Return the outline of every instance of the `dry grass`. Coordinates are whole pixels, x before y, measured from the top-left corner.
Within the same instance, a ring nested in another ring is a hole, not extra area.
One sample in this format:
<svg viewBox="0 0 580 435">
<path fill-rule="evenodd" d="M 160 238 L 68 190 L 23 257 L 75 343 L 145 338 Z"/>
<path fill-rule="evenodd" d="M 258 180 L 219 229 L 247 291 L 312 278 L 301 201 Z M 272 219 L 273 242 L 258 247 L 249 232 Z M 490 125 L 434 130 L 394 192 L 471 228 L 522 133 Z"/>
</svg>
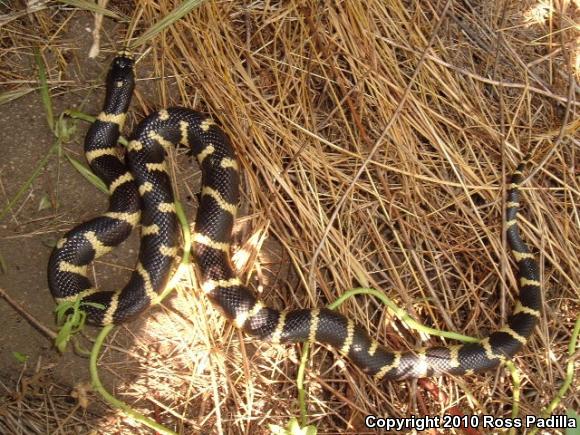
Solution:
<svg viewBox="0 0 580 435">
<path fill-rule="evenodd" d="M 535 172 L 524 187 L 523 235 L 540 257 L 546 311 L 532 340 L 514 360 L 522 375 L 521 415 L 539 414 L 555 395 L 565 372 L 567 344 L 578 312 L 580 232 L 578 166 L 578 53 L 573 19 L 579 4 L 555 1 L 552 13 L 533 22 L 535 2 L 390 2 L 208 2 L 136 49 L 143 55 L 136 71 L 153 92 L 146 96 L 138 83 L 135 117 L 173 103 L 210 112 L 233 138 L 243 170 L 243 192 L 238 241 L 252 255 L 244 264 L 265 282 L 262 298 L 277 307 L 318 307 L 328 304 L 351 287 L 370 286 L 384 291 L 417 319 L 434 327 L 481 337 L 502 324 L 514 305 L 516 282 L 502 227 L 506 177 L 525 153 L 532 151 Z M 188 433 L 204 430 L 232 433 L 263 431 L 266 423 L 284 424 L 298 412 L 295 380 L 300 346 L 269 346 L 246 338 L 225 322 L 206 300 L 185 285 L 165 309 L 149 312 L 146 327 L 135 335 L 130 353 L 107 354 L 102 370 L 117 375 L 138 364 L 138 375 L 117 379 L 117 393 L 139 409 L 177 431 Z M 363 420 L 368 413 L 386 416 L 439 415 L 456 406 L 455 411 L 509 417 L 513 406 L 512 381 L 503 368 L 486 375 L 378 385 L 328 349 L 316 345 L 307 367 L 308 410 L 312 421 L 324 433 L 364 431 Z M 78 12 L 54 9 L 8 22 L 17 51 L 38 44 L 52 61 L 49 79 L 57 80 L 75 41 L 60 39 L 60 31 Z M 373 299 L 357 298 L 340 307 L 390 348 L 403 349 L 442 343 L 408 330 Z M 173 8 L 172 2 L 139 0 L 133 9 L 111 8 L 129 20 L 102 37 L 102 60 L 119 47 L 129 27 L 137 37 Z M 580 396 L 572 392 L 557 411 L 580 406 Z M 57 90 L 78 90 L 87 84 L 59 81 Z M 31 25 L 36 25 L 47 40 L 22 34 Z M 188 168 L 180 165 L 175 171 L 180 182 L 191 179 Z M 7 68 L 5 83 L 16 81 L 17 69 Z M 263 233 L 268 235 L 268 243 L 249 243 Z M 8 57 L 11 49 L 5 46 L 1 55 Z M 27 87 L 19 83 L 11 91 Z"/>
</svg>

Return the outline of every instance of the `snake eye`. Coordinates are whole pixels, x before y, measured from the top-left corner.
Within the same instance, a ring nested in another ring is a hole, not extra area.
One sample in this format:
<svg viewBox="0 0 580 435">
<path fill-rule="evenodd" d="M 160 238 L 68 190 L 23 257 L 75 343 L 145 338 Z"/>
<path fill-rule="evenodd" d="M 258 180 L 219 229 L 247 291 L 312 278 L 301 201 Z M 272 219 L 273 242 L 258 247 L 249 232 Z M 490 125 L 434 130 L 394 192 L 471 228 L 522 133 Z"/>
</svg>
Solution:
<svg viewBox="0 0 580 435">
<path fill-rule="evenodd" d="M 113 61 L 113 68 L 122 70 L 127 69 L 132 69 L 133 65 L 133 60 L 125 55 L 121 55 L 116 57 Z"/>
<path fill-rule="evenodd" d="M 121 71 L 132 71 L 133 69 L 133 59 L 130 58 L 126 56 L 117 56 L 113 61 L 113 65 L 111 66 L 111 70 L 120 72 Z"/>
</svg>

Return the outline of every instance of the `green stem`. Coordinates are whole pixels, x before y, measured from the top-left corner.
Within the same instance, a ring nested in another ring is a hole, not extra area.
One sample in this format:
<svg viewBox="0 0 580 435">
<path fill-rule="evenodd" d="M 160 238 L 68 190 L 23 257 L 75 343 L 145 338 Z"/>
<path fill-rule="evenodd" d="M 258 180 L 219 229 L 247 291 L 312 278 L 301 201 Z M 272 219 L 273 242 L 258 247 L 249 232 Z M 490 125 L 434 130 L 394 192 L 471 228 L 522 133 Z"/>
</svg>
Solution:
<svg viewBox="0 0 580 435">
<path fill-rule="evenodd" d="M 189 257 L 191 249 L 191 236 L 189 224 L 181 203 L 179 201 L 175 201 L 176 213 L 182 229 L 183 239 L 183 255 L 182 264 L 189 264 Z"/>
<path fill-rule="evenodd" d="M 87 114 L 73 109 L 69 109 L 64 111 L 65 114 L 70 117 L 74 119 L 78 119 L 91 123 L 91 124 L 95 122 L 96 118 L 96 117 Z"/>
<path fill-rule="evenodd" d="M 93 389 L 101 395 L 108 404 L 121 410 L 137 421 L 164 435 L 177 435 L 176 433 L 132 409 L 130 406 L 111 395 L 104 387 L 99 377 L 97 369 L 97 361 L 103 342 L 107 336 L 114 327 L 114 325 L 106 325 L 100 332 L 96 339 L 90 354 L 90 371 Z"/>
<path fill-rule="evenodd" d="M 409 327 L 420 332 L 465 342 L 476 343 L 480 341 L 479 339 L 473 337 L 467 336 L 453 332 L 443 331 L 423 325 L 414 319 L 404 310 L 399 307 L 390 299 L 381 292 L 371 288 L 356 288 L 348 291 L 339 297 L 336 301 L 329 305 L 329 309 L 334 309 L 341 305 L 345 300 L 353 296 L 360 294 L 370 295 L 374 296 L 380 300 L 393 312 L 395 316 Z"/>
<path fill-rule="evenodd" d="M 542 413 L 542 417 L 549 417 L 555 409 L 564 398 L 574 379 L 574 370 L 575 364 L 574 355 L 576 351 L 576 346 L 579 334 L 580 334 L 580 316 L 578 316 L 576 320 L 571 339 L 568 348 L 568 355 L 569 359 L 567 364 L 566 375 L 563 383 L 554 399 L 550 403 Z"/>
<path fill-rule="evenodd" d="M 333 310 L 337 308 L 349 298 L 361 294 L 375 296 L 394 313 L 396 317 L 412 329 L 428 334 L 447 338 L 465 342 L 478 343 L 479 339 L 452 332 L 443 331 L 423 325 L 414 319 L 404 310 L 399 307 L 389 298 L 381 292 L 371 288 L 356 288 L 348 291 L 343 294 L 335 301 L 327 307 Z M 297 380 L 298 396 L 301 418 L 303 427 L 308 424 L 307 419 L 305 397 L 304 382 L 305 368 L 309 352 L 309 343 L 306 343 L 303 349 L 301 357 L 301 362 L 298 371 Z"/>
<path fill-rule="evenodd" d="M 510 373 L 512 377 L 513 383 L 513 391 L 512 408 L 511 417 L 515 419 L 519 414 L 519 409 L 521 394 L 521 377 L 519 371 L 513 362 L 510 360 L 506 361 L 505 365 L 507 369 Z M 514 427 L 509 431 L 510 435 L 516 433 Z"/>
<path fill-rule="evenodd" d="M 541 413 L 541 415 L 544 419 L 550 416 L 555 409 L 565 397 L 567 392 L 572 384 L 574 377 L 575 362 L 574 355 L 576 351 L 577 340 L 580 333 L 580 316 L 578 316 L 576 321 L 568 347 L 568 357 L 569 357 L 566 370 L 566 375 L 562 385 L 558 391 L 555 398 L 550 403 Z M 536 427 L 530 430 L 529 434 L 532 435 L 538 432 L 538 428 Z"/>
</svg>

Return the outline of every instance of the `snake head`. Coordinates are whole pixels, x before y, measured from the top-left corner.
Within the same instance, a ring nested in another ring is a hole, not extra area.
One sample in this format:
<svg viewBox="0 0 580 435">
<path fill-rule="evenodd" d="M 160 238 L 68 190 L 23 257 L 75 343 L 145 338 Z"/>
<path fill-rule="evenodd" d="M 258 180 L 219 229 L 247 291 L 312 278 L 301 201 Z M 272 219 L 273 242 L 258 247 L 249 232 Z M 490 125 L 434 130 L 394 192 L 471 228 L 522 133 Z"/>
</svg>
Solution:
<svg viewBox="0 0 580 435">
<path fill-rule="evenodd" d="M 108 76 L 107 83 L 115 87 L 120 88 L 130 84 L 132 85 L 134 81 L 133 64 L 133 60 L 125 54 L 122 54 L 114 58 Z"/>
<path fill-rule="evenodd" d="M 135 84 L 133 68 L 134 61 L 123 52 L 113 59 L 110 69 L 107 76 L 107 92 L 103 112 L 110 114 L 118 114 L 125 113 L 128 109 Z"/>
</svg>

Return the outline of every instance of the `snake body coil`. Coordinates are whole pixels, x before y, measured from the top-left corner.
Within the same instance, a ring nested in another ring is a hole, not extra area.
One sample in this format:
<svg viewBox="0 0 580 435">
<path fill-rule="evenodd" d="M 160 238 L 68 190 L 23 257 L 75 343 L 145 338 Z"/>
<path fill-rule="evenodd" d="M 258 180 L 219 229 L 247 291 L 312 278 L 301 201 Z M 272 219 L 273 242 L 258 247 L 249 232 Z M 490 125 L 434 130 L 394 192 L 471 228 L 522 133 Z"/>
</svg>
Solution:
<svg viewBox="0 0 580 435">
<path fill-rule="evenodd" d="M 107 213 L 73 229 L 59 241 L 51 256 L 48 267 L 49 287 L 57 302 L 71 301 L 81 297 L 82 301 L 102 304 L 104 309 L 91 305 L 83 305 L 90 322 L 97 324 L 121 323 L 138 315 L 164 288 L 178 252 L 178 224 L 164 149 L 175 144 L 190 147 L 202 170 L 202 191 L 195 227 L 193 253 L 200 272 L 203 292 L 240 328 L 252 336 L 272 342 L 318 341 L 332 346 L 377 380 L 414 378 L 442 374 L 465 374 L 489 369 L 515 354 L 527 340 L 540 316 L 541 300 L 538 268 L 533 256 L 520 238 L 517 220 L 523 163 L 513 174 L 507 197 L 507 238 L 518 266 L 520 294 L 514 311 L 503 328 L 477 343 L 427 348 L 404 352 L 390 352 L 369 337 L 364 329 L 339 313 L 324 308 L 279 311 L 264 305 L 237 277 L 230 264 L 230 241 L 239 195 L 239 168 L 228 138 L 208 117 L 185 108 L 164 109 L 149 116 L 139 124 L 131 136 L 126 155 L 127 165 L 118 155 L 117 143 L 134 88 L 133 61 L 121 55 L 113 61 L 107 80 L 107 92 L 104 108 L 86 136 L 85 149 L 87 159 L 92 169 L 109 187 L 110 205 Z M 88 279 L 88 265 L 125 239 L 138 222 L 141 222 L 141 246 L 137 265 L 127 285 L 121 290 L 113 292 L 97 291 Z"/>
</svg>

